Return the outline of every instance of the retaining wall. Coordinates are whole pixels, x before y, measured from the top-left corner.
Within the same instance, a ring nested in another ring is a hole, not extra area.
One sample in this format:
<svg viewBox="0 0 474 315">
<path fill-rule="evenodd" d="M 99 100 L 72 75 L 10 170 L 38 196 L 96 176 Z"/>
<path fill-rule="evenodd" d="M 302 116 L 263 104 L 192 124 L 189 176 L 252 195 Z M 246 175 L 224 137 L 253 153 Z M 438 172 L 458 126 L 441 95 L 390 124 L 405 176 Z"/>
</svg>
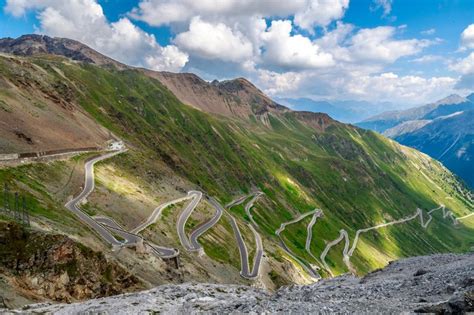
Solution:
<svg viewBox="0 0 474 315">
<path fill-rule="evenodd" d="M 0 154 L 0 161 L 5 161 L 18 159 L 19 158 L 19 154 Z"/>
</svg>

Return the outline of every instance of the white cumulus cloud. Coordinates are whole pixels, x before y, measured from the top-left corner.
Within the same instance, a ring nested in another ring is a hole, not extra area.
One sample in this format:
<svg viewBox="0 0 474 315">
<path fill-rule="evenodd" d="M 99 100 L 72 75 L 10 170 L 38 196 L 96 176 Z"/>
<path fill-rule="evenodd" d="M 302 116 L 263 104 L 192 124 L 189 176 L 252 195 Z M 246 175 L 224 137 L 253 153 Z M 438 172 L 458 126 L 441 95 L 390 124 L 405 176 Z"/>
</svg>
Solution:
<svg viewBox="0 0 474 315">
<path fill-rule="evenodd" d="M 251 57 L 253 53 L 253 47 L 251 42 L 241 33 L 233 30 L 229 27 L 222 23 L 213 24 L 209 22 L 203 21 L 200 17 L 192 18 L 188 31 L 178 34 L 174 41 L 180 48 L 188 52 L 203 58 L 208 59 L 216 58 L 224 61 L 239 62 Z"/>
<path fill-rule="evenodd" d="M 394 36 L 397 29 L 393 27 L 383 26 L 370 29 L 362 29 L 357 34 L 352 37 L 350 49 L 353 57 L 359 60 L 376 61 L 391 63 L 402 57 L 412 55 L 418 53 L 424 48 L 432 44 L 432 41 L 415 39 L 399 40 L 395 39 Z"/>
<path fill-rule="evenodd" d="M 400 76 L 390 72 L 377 75 L 372 75 L 355 78 L 353 78 L 346 84 L 348 92 L 355 97 L 367 98 L 369 96 L 378 100 L 391 101 L 395 99 L 399 101 L 403 100 L 410 103 L 422 103 L 427 100 L 440 98 L 445 96 L 446 91 L 452 90 L 457 80 L 449 77 L 439 77 L 425 78 L 418 76 Z"/>
<path fill-rule="evenodd" d="M 258 70 L 257 77 L 259 84 L 263 87 L 264 91 L 270 95 L 289 95 L 289 93 L 293 92 L 298 90 L 302 81 L 306 78 L 304 73 L 294 72 L 288 72 L 280 73 L 268 70 L 262 69 Z"/>
<path fill-rule="evenodd" d="M 317 26 L 327 26 L 331 21 L 341 19 L 349 5 L 349 0 L 293 0 L 289 1 L 273 0 L 202 0 L 198 1 L 192 0 L 142 0 L 134 10 L 129 14 L 134 18 L 144 21 L 151 25 L 156 26 L 189 21 L 195 16 L 199 16 L 209 21 L 214 20 L 224 21 L 228 19 L 235 19 L 236 17 L 257 16 L 269 18 L 275 16 L 285 17 L 294 16 L 295 24 L 310 31 Z"/>
<path fill-rule="evenodd" d="M 474 24 L 471 24 L 462 32 L 461 37 L 461 47 L 464 49 L 474 49 Z"/>
<path fill-rule="evenodd" d="M 90 46 L 100 52 L 127 64 L 146 67 L 158 70 L 165 70 L 176 71 L 182 68 L 187 60 L 184 53 L 178 52 L 176 47 L 161 47 L 157 42 L 154 35 L 146 33 L 125 17 L 111 24 L 106 18 L 100 5 L 94 0 L 71 0 L 67 1 L 55 0 L 7 0 L 5 11 L 15 16 L 21 16 L 29 10 L 36 10 L 39 23 L 39 32 L 48 35 L 74 39 Z M 170 59 L 176 57 L 175 61 Z"/>
<path fill-rule="evenodd" d="M 457 61 L 451 64 L 450 67 L 453 70 L 457 72 L 465 75 L 468 74 L 473 74 L 474 72 L 474 52 L 471 52 L 468 56 Z"/>
<path fill-rule="evenodd" d="M 277 21 L 272 21 L 271 25 L 267 31 L 262 36 L 265 46 L 265 50 L 263 57 L 267 64 L 285 69 L 307 69 L 332 66 L 334 62 L 331 54 L 321 51 L 318 45 L 313 43 L 310 39 L 301 35 L 291 35 L 292 27 L 291 21 L 287 20 L 279 20 Z"/>
<path fill-rule="evenodd" d="M 189 55 L 179 50 L 179 48 L 173 45 L 169 45 L 161 49 L 161 54 L 157 56 L 152 55 L 145 57 L 146 64 L 150 66 L 153 70 L 162 70 L 166 71 L 179 72 L 189 60 Z"/>
<path fill-rule="evenodd" d="M 295 13 L 294 20 L 295 24 L 305 29 L 310 30 L 316 26 L 326 26 L 332 21 L 341 19 L 349 5 L 349 0 L 311 0 L 305 9 Z"/>
<path fill-rule="evenodd" d="M 225 19 L 229 17 L 256 15 L 265 16 L 284 16 L 291 15 L 295 12 L 307 6 L 308 0 L 294 0 L 290 1 L 272 0 L 206 0 L 194 1 L 196 0 L 141 0 L 138 5 L 131 13 L 134 18 L 142 20 L 153 26 L 158 26 L 173 23 L 184 22 L 198 16 L 210 20 L 214 18 L 221 17 Z"/>
</svg>

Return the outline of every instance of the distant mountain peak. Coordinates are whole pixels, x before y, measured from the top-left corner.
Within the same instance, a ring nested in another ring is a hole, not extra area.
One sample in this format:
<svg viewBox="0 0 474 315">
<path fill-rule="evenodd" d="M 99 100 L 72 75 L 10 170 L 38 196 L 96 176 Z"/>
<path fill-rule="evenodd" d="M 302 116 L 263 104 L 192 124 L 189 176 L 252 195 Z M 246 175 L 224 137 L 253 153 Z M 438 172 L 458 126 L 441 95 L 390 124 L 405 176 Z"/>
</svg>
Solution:
<svg viewBox="0 0 474 315">
<path fill-rule="evenodd" d="M 466 98 L 462 97 L 457 94 L 452 94 L 448 96 L 434 103 L 434 104 L 441 105 L 441 104 L 446 105 L 453 104 L 457 104 L 461 103 L 466 102 Z"/>
<path fill-rule="evenodd" d="M 467 99 L 474 103 L 474 92 L 472 93 L 467 96 L 466 95 L 466 99 Z"/>
<path fill-rule="evenodd" d="M 254 90 L 259 92 L 262 93 L 255 85 L 246 79 L 241 77 L 238 78 L 229 80 L 219 81 L 218 80 L 216 84 L 213 85 L 226 89 L 225 90 L 236 92 L 236 91 L 247 90 Z"/>
<path fill-rule="evenodd" d="M 126 68 L 127 66 L 104 55 L 84 44 L 78 41 L 66 38 L 51 37 L 46 35 L 32 34 L 27 34 L 19 37 L 15 39 L 11 38 L 6 38 L 0 39 L 0 52 L 23 56 L 30 56 L 47 54 L 61 56 L 77 61 L 89 63 L 93 63 L 99 65 L 113 65 L 120 69 Z"/>
<path fill-rule="evenodd" d="M 50 55 L 62 56 L 75 61 L 94 64 L 100 66 L 115 66 L 118 70 L 131 69 L 138 70 L 150 77 L 157 79 L 164 85 L 182 102 L 206 112 L 234 117 L 247 118 L 253 115 L 259 116 L 269 113 L 281 114 L 292 110 L 275 102 L 246 78 L 240 77 L 235 79 L 222 81 L 215 80 L 209 83 L 193 73 L 183 73 L 161 72 L 128 66 L 112 59 L 77 41 L 65 38 L 51 37 L 44 35 L 30 34 L 15 39 L 9 38 L 0 39 L 0 52 L 21 56 Z M 327 124 L 326 117 L 322 118 L 315 113 L 313 119 L 321 118 L 325 125 Z M 308 119 L 309 113 L 303 116 L 313 124 L 313 120 Z"/>
</svg>

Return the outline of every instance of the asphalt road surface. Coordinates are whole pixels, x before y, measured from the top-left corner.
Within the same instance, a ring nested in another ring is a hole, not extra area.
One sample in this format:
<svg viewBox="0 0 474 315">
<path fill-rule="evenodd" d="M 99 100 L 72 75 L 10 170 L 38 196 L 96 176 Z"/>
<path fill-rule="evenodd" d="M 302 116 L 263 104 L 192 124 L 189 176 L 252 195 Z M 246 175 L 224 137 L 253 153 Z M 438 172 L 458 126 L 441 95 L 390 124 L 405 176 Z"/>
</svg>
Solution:
<svg viewBox="0 0 474 315">
<path fill-rule="evenodd" d="M 209 197 L 209 201 L 216 211 L 213 217 L 208 221 L 200 225 L 194 230 L 190 233 L 189 239 L 191 244 L 192 250 L 202 250 L 202 246 L 197 242 L 198 238 L 206 232 L 216 224 L 220 219 L 221 218 L 224 211 L 223 207 L 213 198 Z"/>
<path fill-rule="evenodd" d="M 303 261 L 298 257 L 288 248 L 280 234 L 285 230 L 286 226 L 296 223 L 309 216 L 313 214 L 313 218 L 322 215 L 322 211 L 316 208 L 315 210 L 305 213 L 290 221 L 281 224 L 279 228 L 274 232 L 278 237 L 280 241 L 280 244 L 283 250 L 291 257 L 298 262 L 305 271 L 314 279 L 319 279 L 320 275 L 313 268 Z M 312 226 L 315 223 L 311 223 L 313 220 L 308 224 Z M 308 245 L 308 238 L 305 244 Z M 307 227 L 307 232 L 309 229 Z"/>
<path fill-rule="evenodd" d="M 174 204 L 193 198 L 199 197 L 199 199 L 201 198 L 199 194 L 203 195 L 200 192 L 190 191 L 187 196 L 176 199 L 160 205 L 156 208 L 154 210 L 150 216 L 142 223 L 138 226 L 129 232 L 138 234 L 149 226 L 155 223 L 160 217 L 164 209 Z"/>
<path fill-rule="evenodd" d="M 193 200 L 187 205 L 180 214 L 177 221 L 176 225 L 178 236 L 182 246 L 188 251 L 199 250 L 201 247 L 196 248 L 192 245 L 190 241 L 185 232 L 185 226 L 187 221 L 191 215 L 193 211 L 201 200 L 202 198 L 202 192 L 198 191 L 189 191 L 187 196 L 192 196 Z"/>
<path fill-rule="evenodd" d="M 252 224 L 248 225 L 254 235 L 256 243 L 256 250 L 254 262 L 251 272 L 249 266 L 248 251 L 235 218 L 230 214 L 231 221 L 231 225 L 233 229 L 239 250 L 241 261 L 241 270 L 240 275 L 245 278 L 253 280 L 259 276 L 260 270 L 263 254 L 263 246 L 262 241 L 260 236 Z M 243 203 L 250 195 L 241 197 L 229 203 L 227 208 L 229 209 L 233 206 Z M 251 201 L 247 204 L 245 208 L 248 216 L 251 207 L 255 201 L 262 193 L 257 191 Z M 250 214 L 251 221 L 254 222 Z"/>
<path fill-rule="evenodd" d="M 94 230 L 102 238 L 115 248 L 122 246 L 124 242 L 118 240 L 113 236 L 111 232 L 88 215 L 79 209 L 79 204 L 85 200 L 94 189 L 95 185 L 94 180 L 94 164 L 98 162 L 112 157 L 126 151 L 127 150 L 122 150 L 114 152 L 108 153 L 94 158 L 85 163 L 85 182 L 84 187 L 80 194 L 66 203 L 65 207 L 76 215 L 82 222 L 86 224 Z"/>
<path fill-rule="evenodd" d="M 356 273 L 350 262 L 350 259 L 356 249 L 361 234 L 373 230 L 393 225 L 400 224 L 419 218 L 421 227 L 425 230 L 433 220 L 432 213 L 441 209 L 443 213 L 443 219 L 450 218 L 453 222 L 454 226 L 458 224 L 459 218 L 456 218 L 452 212 L 447 210 L 444 205 L 440 205 L 439 207 L 432 209 L 427 212 L 427 220 L 425 217 L 423 210 L 418 207 L 414 214 L 408 217 L 367 228 L 357 230 L 351 247 L 349 250 L 350 240 L 347 231 L 342 229 L 338 238 L 328 243 L 320 256 L 322 262 L 324 266 L 331 275 L 332 273 L 327 264 L 325 258 L 330 249 L 344 239 L 345 243 L 343 253 L 343 261 L 351 272 Z"/>
</svg>

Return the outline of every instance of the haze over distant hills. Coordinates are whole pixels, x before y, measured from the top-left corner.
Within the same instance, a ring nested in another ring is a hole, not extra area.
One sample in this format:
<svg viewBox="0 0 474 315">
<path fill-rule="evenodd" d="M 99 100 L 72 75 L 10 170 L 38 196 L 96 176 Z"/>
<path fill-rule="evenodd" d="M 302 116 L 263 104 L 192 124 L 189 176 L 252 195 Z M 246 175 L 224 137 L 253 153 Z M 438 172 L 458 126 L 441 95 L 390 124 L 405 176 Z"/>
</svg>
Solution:
<svg viewBox="0 0 474 315">
<path fill-rule="evenodd" d="M 474 94 L 464 97 L 454 94 L 435 102 L 425 105 L 404 110 L 386 111 L 382 113 L 366 119 L 356 124 L 363 128 L 370 129 L 382 133 L 391 128 L 405 122 L 411 121 L 430 120 L 435 118 L 452 114 L 459 111 L 468 110 L 473 108 L 473 104 Z"/>
<path fill-rule="evenodd" d="M 150 71 L 121 64 L 76 41 L 28 34 L 17 39 L 0 39 L 0 155 L 9 158 L 20 153 L 96 146 L 96 151 L 52 161 L 41 155 L 29 165 L 18 160 L 0 168 L 1 182 L 28 199 L 32 227 L 67 235 L 83 245 L 107 254 L 107 258 L 125 268 L 151 286 L 165 283 L 200 282 L 251 284 L 273 289 L 292 283 L 308 283 L 320 278 L 351 272 L 363 275 L 398 258 L 440 252 L 466 252 L 474 245 L 473 225 L 466 218 L 471 218 L 472 196 L 462 183 L 438 161 L 372 131 L 336 121 L 326 114 L 292 110 L 272 100 L 247 79 L 207 82 L 193 74 Z M 16 261 L 7 264 L 7 282 L 23 284 L 22 290 L 9 286 L 10 297 L 26 292 L 37 300 L 53 299 L 64 302 L 71 295 L 81 298 L 82 283 L 67 280 L 64 270 L 94 273 L 92 286 L 110 278 L 110 273 L 88 268 L 78 268 L 74 258 L 51 282 L 62 284 L 56 292 L 44 289 L 42 270 L 25 270 L 19 276 Z M 1 235 L 0 243 L 13 246 L 23 233 Z M 121 143 L 127 150 L 104 151 L 112 141 Z M 37 254 L 34 247 L 21 258 L 33 262 Z M 184 241 L 193 236 L 199 252 Z M 145 241 L 156 245 L 156 251 L 143 249 Z M 93 253 L 83 248 L 85 260 Z M 122 249 L 112 253 L 110 245 Z M 179 257 L 179 262 L 169 260 L 170 256 Z M 52 269 L 60 263 L 52 259 Z M 5 197 L 0 193 L 0 206 Z"/>
<path fill-rule="evenodd" d="M 375 103 L 366 101 L 348 100 L 343 101 L 335 100 L 326 100 L 318 101 L 308 98 L 277 98 L 276 100 L 282 104 L 287 106 L 295 110 L 326 113 L 336 120 L 347 123 L 353 123 L 358 122 L 388 110 L 393 110 L 400 107 L 399 106 L 389 102 L 385 102 Z"/>
<path fill-rule="evenodd" d="M 460 314 L 474 312 L 474 96 L 474 55 L 474 0 L 4 0 L 0 0 L 0 314 L 59 314 L 106 313 L 115 315 L 146 314 L 312 314 L 316 313 L 341 314 L 419 313 Z"/>
<path fill-rule="evenodd" d="M 423 106 L 401 111 L 386 112 L 368 119 L 357 124 L 358 126 L 380 132 L 389 137 L 394 139 L 402 144 L 410 146 L 428 154 L 432 157 L 439 160 L 452 171 L 465 180 L 470 186 L 474 188 L 474 93 L 464 97 L 457 95 L 451 95 L 436 102 Z"/>
</svg>

